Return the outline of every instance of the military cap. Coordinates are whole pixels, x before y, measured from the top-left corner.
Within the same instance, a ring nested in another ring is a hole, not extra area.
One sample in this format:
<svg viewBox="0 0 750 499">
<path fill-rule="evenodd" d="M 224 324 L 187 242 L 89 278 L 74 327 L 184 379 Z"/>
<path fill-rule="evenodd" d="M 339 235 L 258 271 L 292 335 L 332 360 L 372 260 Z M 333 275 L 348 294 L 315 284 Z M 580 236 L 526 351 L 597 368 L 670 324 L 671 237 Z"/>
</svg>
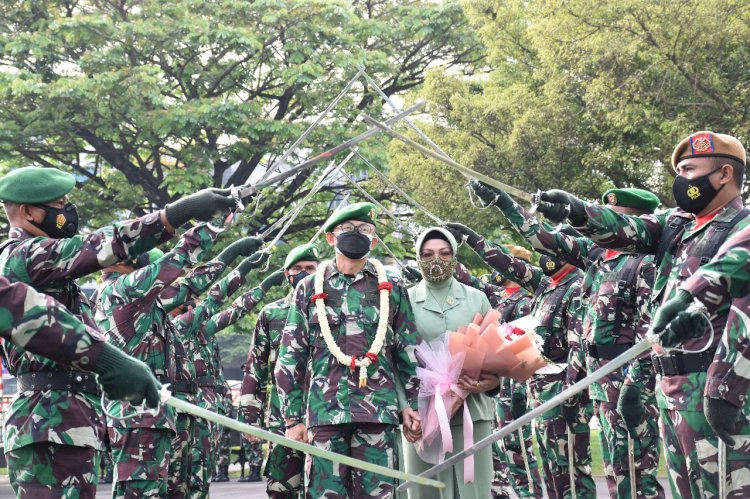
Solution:
<svg viewBox="0 0 750 499">
<path fill-rule="evenodd" d="M 672 165 L 674 169 L 681 160 L 690 158 L 707 157 L 721 157 L 733 159 L 738 161 L 745 165 L 746 163 L 746 152 L 744 147 L 739 140 L 729 135 L 711 132 L 712 131 L 701 131 L 693 134 L 682 140 L 675 148 L 672 155 Z"/>
<path fill-rule="evenodd" d="M 521 246 L 509 244 L 506 244 L 505 246 L 511 254 L 515 257 L 530 263 L 532 257 L 532 253 L 527 249 Z"/>
<path fill-rule="evenodd" d="M 292 249 L 287 256 L 284 263 L 284 269 L 288 269 L 296 263 L 300 261 L 312 261 L 319 262 L 319 252 L 315 245 L 311 244 L 303 244 Z"/>
<path fill-rule="evenodd" d="M 634 188 L 613 188 L 606 191 L 602 197 L 602 202 L 607 205 L 634 208 L 648 212 L 653 213 L 660 204 L 659 198 L 654 194 L 645 190 Z"/>
<path fill-rule="evenodd" d="M 418 237 L 415 244 L 415 248 L 418 256 L 420 254 L 422 246 L 426 240 L 439 238 L 448 242 L 454 255 L 457 253 L 458 245 L 454 236 L 446 229 L 442 227 L 431 227 L 424 230 Z M 432 235 L 432 238 L 427 236 Z"/>
<path fill-rule="evenodd" d="M 344 208 L 332 214 L 330 218 L 324 223 L 324 232 L 332 232 L 334 227 L 346 221 L 353 220 L 366 222 L 375 224 L 377 214 L 375 205 L 368 202 L 361 202 L 351 204 Z"/>
<path fill-rule="evenodd" d="M 58 199 L 66 195 L 74 188 L 76 181 L 73 175 L 54 168 L 30 167 L 24 167 L 11 171 L 0 179 L 0 201 L 24 204 L 41 204 Z"/>
</svg>

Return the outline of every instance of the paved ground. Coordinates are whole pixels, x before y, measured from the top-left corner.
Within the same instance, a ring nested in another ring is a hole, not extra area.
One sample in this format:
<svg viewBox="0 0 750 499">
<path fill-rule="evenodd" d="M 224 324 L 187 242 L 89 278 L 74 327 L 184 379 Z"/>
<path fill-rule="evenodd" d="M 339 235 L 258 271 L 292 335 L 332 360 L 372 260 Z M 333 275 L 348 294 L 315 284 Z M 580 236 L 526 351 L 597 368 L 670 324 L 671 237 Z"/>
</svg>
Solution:
<svg viewBox="0 0 750 499">
<path fill-rule="evenodd" d="M 231 482 L 211 484 L 211 499 L 232 499 L 236 498 L 253 499 L 261 499 L 266 497 L 264 482 L 252 483 L 238 483 L 235 476 Z M 8 481 L 7 476 L 0 476 L 0 499 L 13 499 L 14 495 Z M 605 499 L 609 497 L 606 490 L 606 485 L 603 478 L 596 478 L 597 492 L 597 498 Z M 97 499 L 105 499 L 111 497 L 111 490 L 109 485 L 100 485 L 97 495 Z M 659 479 L 667 492 L 666 497 L 671 499 L 672 495 L 669 492 L 666 479 Z"/>
</svg>

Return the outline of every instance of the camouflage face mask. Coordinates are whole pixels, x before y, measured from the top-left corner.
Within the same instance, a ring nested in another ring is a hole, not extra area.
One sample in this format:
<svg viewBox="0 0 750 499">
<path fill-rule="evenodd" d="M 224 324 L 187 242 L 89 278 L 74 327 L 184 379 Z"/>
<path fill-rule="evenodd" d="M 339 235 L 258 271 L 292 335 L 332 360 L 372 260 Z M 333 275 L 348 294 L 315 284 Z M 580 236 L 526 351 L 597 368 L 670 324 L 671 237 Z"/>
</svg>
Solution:
<svg viewBox="0 0 750 499">
<path fill-rule="evenodd" d="M 457 258 L 454 256 L 449 260 L 444 260 L 438 257 L 433 258 L 429 260 L 419 260 L 419 268 L 426 281 L 431 282 L 442 282 L 448 279 L 453 275 L 457 262 Z"/>
</svg>

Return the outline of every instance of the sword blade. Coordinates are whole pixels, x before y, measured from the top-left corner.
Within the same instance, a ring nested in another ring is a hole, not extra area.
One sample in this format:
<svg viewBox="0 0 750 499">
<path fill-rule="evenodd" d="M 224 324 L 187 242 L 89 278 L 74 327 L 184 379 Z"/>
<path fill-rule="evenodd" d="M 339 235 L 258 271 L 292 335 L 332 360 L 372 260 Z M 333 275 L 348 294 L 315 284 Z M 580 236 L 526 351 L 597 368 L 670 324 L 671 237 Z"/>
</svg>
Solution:
<svg viewBox="0 0 750 499">
<path fill-rule="evenodd" d="M 629 471 L 630 485 L 631 495 L 631 499 L 637 499 L 636 479 L 635 458 L 635 447 L 634 440 L 628 431 L 627 437 L 628 451 Z"/>
<path fill-rule="evenodd" d="M 575 469 L 575 455 L 574 446 L 575 442 L 574 435 L 571 429 L 567 427 L 568 453 L 568 460 L 569 476 L 571 491 L 571 495 L 572 499 L 576 499 Z"/>
<path fill-rule="evenodd" d="M 399 140 L 416 149 L 425 155 L 449 165 L 456 169 L 468 178 L 476 179 L 487 184 L 503 190 L 509 194 L 526 201 L 532 201 L 532 196 L 528 193 L 470 169 L 458 163 L 451 159 L 423 146 L 422 145 L 391 129 L 387 123 L 378 121 L 364 114 L 363 119 L 367 122 L 383 130 L 388 135 Z"/>
<path fill-rule="evenodd" d="M 504 437 L 530 423 L 544 413 L 563 403 L 567 399 L 581 392 L 594 383 L 599 381 L 634 358 L 650 349 L 652 343 L 648 340 L 642 340 L 582 380 L 568 387 L 546 402 L 500 429 L 481 440 L 471 447 L 451 456 L 444 461 L 423 472 L 418 476 L 425 477 L 431 477 L 463 460 L 467 457 L 490 445 L 494 442 Z M 409 489 L 413 483 L 405 482 L 399 486 L 398 491 Z"/>
<path fill-rule="evenodd" d="M 305 161 L 298 165 L 282 173 L 275 176 L 258 182 L 254 184 L 247 184 L 238 188 L 240 197 L 244 198 L 253 194 L 262 188 L 278 183 L 316 164 L 326 160 L 337 154 L 358 144 L 381 132 L 378 127 L 371 127 L 365 132 Z M 387 119 L 384 123 L 391 124 L 396 122 L 424 107 L 426 102 L 422 101 Z"/>
</svg>

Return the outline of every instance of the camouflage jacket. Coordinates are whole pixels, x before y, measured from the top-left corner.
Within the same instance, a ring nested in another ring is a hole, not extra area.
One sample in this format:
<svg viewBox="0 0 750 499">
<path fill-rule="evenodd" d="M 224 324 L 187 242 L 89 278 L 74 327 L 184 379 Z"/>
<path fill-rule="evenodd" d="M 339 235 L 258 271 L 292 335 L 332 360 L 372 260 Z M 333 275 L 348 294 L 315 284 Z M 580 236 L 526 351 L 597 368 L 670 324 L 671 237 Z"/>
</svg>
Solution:
<svg viewBox="0 0 750 499">
<path fill-rule="evenodd" d="M 102 347 L 105 342 L 97 330 L 91 329 L 53 298 L 35 291 L 32 287 L 20 282 L 12 283 L 0 275 L 0 337 L 31 353 L 51 359 L 58 363 L 80 370 L 90 370 L 95 365 Z"/>
<path fill-rule="evenodd" d="M 631 345 L 643 338 L 651 321 L 650 309 L 655 270 L 652 255 L 637 255 L 607 250 L 585 237 L 575 237 L 561 232 L 549 230 L 515 201 L 512 206 L 502 210 L 510 222 L 537 250 L 552 253 L 585 271 L 581 292 L 584 298 L 582 338 L 576 342 L 581 346 L 579 353 L 571 363 L 570 379 L 579 379 L 595 371 L 607 362 L 587 354 L 586 343 L 594 345 L 610 345 L 614 344 Z M 651 367 L 649 354 L 644 354 L 641 358 L 632 363 L 628 369 L 615 371 L 600 382 L 592 384 L 590 390 L 593 400 L 616 402 L 622 385 L 625 380 L 625 371 L 630 373 L 628 382 L 637 385 L 645 390 L 652 391 L 655 379 Z M 623 282 L 625 272 L 633 270 L 633 277 L 629 283 Z M 636 268 L 630 269 L 629 264 L 635 257 Z"/>
<path fill-rule="evenodd" d="M 621 215 L 603 206 L 586 204 L 588 218 L 586 226 L 577 229 L 602 246 L 634 252 L 652 254 L 656 252 L 661 235 L 667 224 L 675 217 L 691 219 L 682 236 L 668 248 L 656 271 L 652 299 L 655 305 L 673 297 L 680 285 L 695 273 L 702 264 L 700 254 L 718 222 L 730 222 L 742 209 L 741 197 L 737 197 L 718 212 L 715 217 L 701 225 L 697 224 L 694 216 L 676 208 L 660 214 L 635 216 Z M 657 376 L 657 403 L 663 408 L 682 410 L 701 411 L 703 405 L 702 396 L 706 382 L 706 372 L 694 372 L 682 375 L 668 376 Z M 724 331 L 731 303 L 723 302 L 710 317 L 715 331 Z M 707 329 L 705 336 L 675 345 L 676 347 L 694 351 L 704 348 L 710 333 Z M 730 236 L 750 225 L 750 216 L 738 223 L 732 230 Z M 720 337 L 717 333 L 709 346 L 709 351 L 718 347 Z"/>
<path fill-rule="evenodd" d="M 200 332 L 206 339 L 206 344 L 200 343 L 201 350 L 200 357 L 210 359 L 208 367 L 210 376 L 214 377 L 216 381 L 216 387 L 222 387 L 226 390 L 230 389 L 224 375 L 220 348 L 216 334 L 220 331 L 233 324 L 256 307 L 265 297 L 265 293 L 258 285 L 233 301 L 231 306 L 211 317 Z M 207 404 L 219 411 L 228 411 L 227 398 L 219 397 L 215 387 L 212 394 L 210 389 L 203 392 Z"/>
<path fill-rule="evenodd" d="M 163 289 L 160 295 L 160 300 L 165 310 L 170 312 L 179 306 L 196 301 L 201 294 L 213 283 L 216 281 L 226 268 L 225 264 L 219 260 L 213 259 L 203 264 L 196 266 L 185 276 L 180 278 L 169 286 Z"/>
<path fill-rule="evenodd" d="M 396 277 L 389 275 L 388 280 L 393 286 L 389 301 L 388 332 L 377 362 L 368 368 L 367 386 L 358 388 L 359 372 L 341 364 L 331 355 L 321 333 L 316 308 L 310 299 L 314 292 L 314 275 L 306 278 L 297 286 L 282 335 L 280 351 L 274 374 L 284 418 L 301 421 L 303 417 L 304 388 L 309 369 L 309 392 L 307 396 L 307 426 L 331 425 L 359 422 L 398 424 L 398 404 L 394 377 L 398 376 L 409 403 L 417 411 L 418 380 L 416 376 L 417 361 L 414 354 L 417 338 L 413 314 L 406 290 Z M 373 265 L 368 262 L 362 271 L 353 276 L 341 274 L 333 262 L 325 270 L 324 291 L 328 296 L 326 300 L 327 319 L 334 339 L 345 354 L 360 357 L 368 350 L 374 339 L 379 317 L 379 298 L 377 274 Z"/>
<path fill-rule="evenodd" d="M 262 424 L 269 429 L 278 430 L 284 428 L 284 423 L 278 393 L 273 378 L 273 374 L 278 356 L 283 331 L 292 300 L 291 291 L 286 297 L 266 305 L 262 309 L 257 319 L 247 359 L 243 365 L 244 376 L 240 393 L 239 415 L 242 421 L 255 425 Z"/>
<path fill-rule="evenodd" d="M 485 262 L 499 273 L 503 278 L 517 283 L 529 291 L 533 293 L 544 283 L 549 281 L 540 268 L 530 264 L 519 258 L 517 258 L 501 245 L 499 246 L 493 245 L 487 242 L 484 238 L 481 237 L 473 249 Z"/>
<path fill-rule="evenodd" d="M 192 309 L 183 313 L 171 320 L 177 330 L 177 334 L 181 347 L 178 354 L 182 360 L 183 371 L 177 373 L 177 379 L 192 380 L 210 375 L 212 358 L 205 356 L 205 347 L 208 342 L 203 331 L 203 327 L 222 305 L 226 299 L 239 289 L 245 282 L 244 276 L 235 269 L 226 276 L 210 286 L 205 298 Z M 177 393 L 177 396 L 193 403 L 204 397 L 189 396 L 185 393 Z M 201 280 L 201 287 L 212 282 L 209 280 Z"/>
<path fill-rule="evenodd" d="M 750 384 L 750 320 L 747 313 L 750 308 L 750 227 L 746 227 L 733 235 L 722 245 L 714 258 L 700 269 L 681 286 L 708 307 L 709 313 L 714 314 L 721 305 L 731 301 L 731 306 L 716 354 L 708 371 L 704 395 L 711 397 L 724 399 L 739 407 L 747 407 Z"/>
<path fill-rule="evenodd" d="M 126 275 L 115 273 L 107 274 L 98 290 L 95 319 L 99 327 L 107 336 L 108 341 L 123 351 L 147 363 L 155 375 L 165 383 L 177 378 L 178 371 L 183 370 L 186 360 L 180 340 L 159 299 L 160 293 L 180 276 L 184 267 L 193 265 L 200 260 L 211 247 L 220 232 L 205 223 L 191 229 L 184 234 L 177 245 L 156 262 Z M 172 423 L 163 410 L 155 416 L 146 415 L 123 422 L 130 427 L 145 425 L 161 428 L 170 428 Z M 130 411 L 128 402 L 110 401 L 107 410 L 113 414 L 121 415 Z"/>
<path fill-rule="evenodd" d="M 122 260 L 134 258 L 174 236 L 164 229 L 157 211 L 135 220 L 119 222 L 88 235 L 79 235 L 65 239 L 54 239 L 34 236 L 20 228 L 12 228 L 0 254 L 0 273 L 12 282 L 21 281 L 56 299 L 92 330 L 96 328 L 89 302 L 75 283 L 75 279 L 92 273 Z M 5 430 L 5 451 L 11 450 L 37 442 L 54 442 L 77 446 L 101 449 L 105 428 L 100 405 L 100 398 L 92 393 L 50 390 L 46 391 L 25 391 L 17 394 L 6 417 Z M 37 356 L 11 344 L 5 344 L 4 348 L 10 371 L 16 375 L 33 372 L 68 370 L 51 360 Z"/>
</svg>

